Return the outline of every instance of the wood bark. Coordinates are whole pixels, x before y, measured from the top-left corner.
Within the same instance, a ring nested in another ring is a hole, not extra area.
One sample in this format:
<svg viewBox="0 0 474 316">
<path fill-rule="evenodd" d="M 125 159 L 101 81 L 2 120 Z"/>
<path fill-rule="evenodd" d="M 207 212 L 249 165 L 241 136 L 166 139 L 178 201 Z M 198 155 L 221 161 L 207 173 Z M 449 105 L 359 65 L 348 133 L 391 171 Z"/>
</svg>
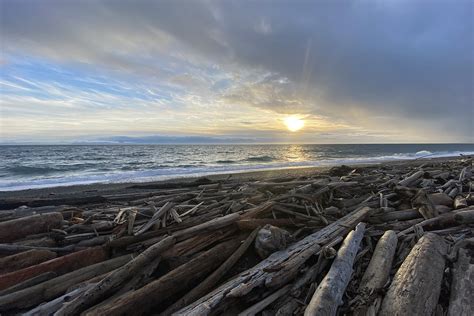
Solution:
<svg viewBox="0 0 474 316">
<path fill-rule="evenodd" d="M 39 284 L 35 286 L 2 296 L 0 298 L 0 312 L 6 312 L 10 310 L 23 309 L 32 307 L 55 298 L 64 294 L 68 288 L 79 283 L 90 279 L 118 268 L 132 259 L 133 255 L 125 255 L 123 256 L 108 260 L 85 267 L 63 275 Z"/>
<path fill-rule="evenodd" d="M 86 315 L 130 315 L 132 312 L 135 316 L 146 312 L 155 305 L 159 304 L 171 296 L 190 287 L 198 279 L 206 275 L 214 269 L 221 263 L 235 250 L 238 245 L 238 240 L 232 240 L 220 244 L 200 255 L 187 263 L 182 265 L 154 281 L 135 291 L 129 292 L 108 303 L 97 308 L 93 308 L 83 313 Z"/>
<path fill-rule="evenodd" d="M 432 315 L 436 308 L 441 287 L 445 265 L 445 257 L 447 253 L 447 246 L 443 239 L 434 234 L 426 233 L 413 248 L 398 270 L 382 303 L 380 315 Z"/>
<path fill-rule="evenodd" d="M 451 292 L 448 312 L 448 316 L 470 316 L 474 315 L 474 263 L 471 263 L 471 257 L 467 249 L 459 249 L 458 255 L 458 259 L 454 266 L 451 287 Z"/>
<path fill-rule="evenodd" d="M 54 228 L 60 228 L 62 224 L 63 218 L 62 214 L 58 212 L 54 212 L 52 213 L 48 213 L 35 215 L 26 217 L 3 222 L 0 222 L 0 242 L 11 242 L 23 238 L 27 236 L 36 234 L 46 232 Z"/>
<path fill-rule="evenodd" d="M 58 316 L 65 315 L 72 315 L 77 314 L 85 310 L 107 296 L 114 293 L 122 285 L 135 274 L 152 262 L 158 256 L 165 250 L 174 245 L 175 241 L 175 237 L 167 237 L 144 251 L 135 258 L 103 279 L 94 286 L 83 293 L 60 309 L 57 313 Z"/>
<path fill-rule="evenodd" d="M 24 252 L 8 256 L 0 259 L 0 275 L 7 273 L 25 268 L 57 257 L 57 253 L 47 250 L 30 250 Z"/>
<path fill-rule="evenodd" d="M 0 290 L 7 288 L 15 284 L 46 272 L 53 271 L 59 275 L 61 275 L 69 272 L 107 259 L 107 252 L 101 247 L 96 247 L 87 249 L 67 255 L 46 261 L 36 265 L 12 272 L 6 274 L 0 275 Z"/>
<path fill-rule="evenodd" d="M 342 304 L 342 298 L 346 288 L 351 278 L 353 271 L 353 264 L 365 231 L 365 223 L 359 223 L 353 232 L 352 230 L 345 239 L 338 252 L 336 257 L 333 262 L 329 271 L 317 288 L 310 302 L 306 308 L 304 314 L 305 316 L 326 315 L 336 315 L 337 307 Z"/>
</svg>

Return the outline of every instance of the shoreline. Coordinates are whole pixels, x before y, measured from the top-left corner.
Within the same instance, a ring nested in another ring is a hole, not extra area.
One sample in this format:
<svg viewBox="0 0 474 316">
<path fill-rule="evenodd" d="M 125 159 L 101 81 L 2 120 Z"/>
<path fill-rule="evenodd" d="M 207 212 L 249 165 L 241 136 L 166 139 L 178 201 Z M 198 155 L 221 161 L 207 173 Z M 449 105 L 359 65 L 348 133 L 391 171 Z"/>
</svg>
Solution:
<svg viewBox="0 0 474 316">
<path fill-rule="evenodd" d="M 58 186 L 7 191 L 0 191 L 0 199 L 11 198 L 31 197 L 44 198 L 59 195 L 79 195 L 86 196 L 92 194 L 110 194 L 119 192 L 141 190 L 151 185 L 163 185 L 173 183 L 183 183 L 192 182 L 204 178 L 214 182 L 221 181 L 229 178 L 240 181 L 246 181 L 250 179 L 257 180 L 265 180 L 280 177 L 303 177 L 324 172 L 331 168 L 346 165 L 354 168 L 373 167 L 384 165 L 420 165 L 427 162 L 434 161 L 438 162 L 443 161 L 462 159 L 471 155 L 465 155 L 461 156 L 437 157 L 430 158 L 424 157 L 409 159 L 391 160 L 376 162 L 367 162 L 342 164 L 338 164 L 319 166 L 285 167 L 281 168 L 236 172 L 228 172 L 197 176 L 185 176 L 172 178 L 161 180 L 137 182 L 137 181 L 109 183 L 99 182 L 95 183 Z"/>
</svg>

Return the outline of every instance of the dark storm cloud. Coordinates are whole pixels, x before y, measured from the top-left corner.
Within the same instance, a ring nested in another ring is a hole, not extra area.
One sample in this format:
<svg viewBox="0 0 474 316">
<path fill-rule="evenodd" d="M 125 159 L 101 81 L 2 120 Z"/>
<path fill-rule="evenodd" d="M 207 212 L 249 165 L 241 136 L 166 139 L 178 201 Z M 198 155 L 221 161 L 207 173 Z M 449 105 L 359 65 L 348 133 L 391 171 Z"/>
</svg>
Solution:
<svg viewBox="0 0 474 316">
<path fill-rule="evenodd" d="M 223 96 L 224 100 L 291 113 L 293 107 L 308 113 L 316 113 L 334 117 L 349 116 L 344 110 L 349 107 L 357 109 L 364 115 L 384 116 L 396 127 L 403 119 L 414 130 L 442 130 L 461 141 L 474 141 L 473 122 L 474 112 L 473 95 L 474 77 L 473 58 L 474 54 L 473 1 L 320 1 L 43 1 L 2 1 L 2 38 L 7 51 L 20 50 L 24 53 L 40 54 L 65 61 L 72 59 L 114 67 L 150 69 L 149 60 L 143 65 L 136 54 L 159 57 L 171 51 L 190 63 L 206 62 L 219 64 L 222 68 L 257 70 L 288 80 L 283 91 L 280 84 L 262 86 L 261 82 L 249 82 L 242 86 L 253 92 L 231 91 Z M 270 101 L 276 89 L 279 93 L 276 102 Z"/>
</svg>

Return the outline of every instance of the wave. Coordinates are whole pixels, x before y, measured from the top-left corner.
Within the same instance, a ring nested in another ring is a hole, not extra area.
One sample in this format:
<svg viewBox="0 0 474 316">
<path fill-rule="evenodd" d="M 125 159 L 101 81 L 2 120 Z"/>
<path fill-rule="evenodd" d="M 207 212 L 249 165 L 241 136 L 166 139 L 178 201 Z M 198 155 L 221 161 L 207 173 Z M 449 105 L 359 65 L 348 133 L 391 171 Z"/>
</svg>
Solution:
<svg viewBox="0 0 474 316">
<path fill-rule="evenodd" d="M 427 155 L 427 152 L 418 152 L 414 153 L 398 153 L 390 155 L 366 157 L 331 158 L 314 161 L 291 162 L 285 161 L 274 162 L 262 164 L 257 163 L 245 164 L 238 164 L 224 163 L 221 165 L 206 166 L 202 165 L 182 165 L 171 167 L 160 167 L 148 170 L 117 171 L 99 174 L 90 174 L 74 175 L 55 178 L 50 178 L 27 180 L 0 180 L 0 191 L 10 191 L 48 187 L 77 185 L 97 183 L 118 183 L 155 181 L 186 177 L 195 177 L 206 176 L 216 174 L 228 174 L 246 172 L 287 168 L 314 167 L 322 167 L 346 164 L 380 163 L 386 161 L 403 160 L 416 159 Z M 428 154 L 431 157 L 447 157 L 463 155 L 474 155 L 474 152 L 437 152 Z M 254 158 L 270 157 L 268 155 Z"/>
<path fill-rule="evenodd" d="M 252 162 L 270 162 L 275 160 L 275 158 L 270 156 L 258 156 L 254 157 L 250 157 L 246 159 L 245 160 L 245 161 Z"/>
</svg>

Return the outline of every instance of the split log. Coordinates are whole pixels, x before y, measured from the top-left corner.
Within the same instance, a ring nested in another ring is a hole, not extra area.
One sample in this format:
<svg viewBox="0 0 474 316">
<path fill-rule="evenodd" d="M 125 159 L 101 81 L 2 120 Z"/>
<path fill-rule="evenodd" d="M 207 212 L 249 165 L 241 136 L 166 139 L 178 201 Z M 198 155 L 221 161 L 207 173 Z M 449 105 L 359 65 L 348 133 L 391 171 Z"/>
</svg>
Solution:
<svg viewBox="0 0 474 316">
<path fill-rule="evenodd" d="M 107 296 L 114 293 L 119 287 L 140 270 L 147 266 L 150 263 L 165 250 L 171 247 L 175 242 L 174 237 L 168 237 L 150 247 L 124 266 L 110 274 L 94 286 L 83 293 L 78 297 L 60 309 L 57 313 L 57 315 L 73 315 L 78 314 Z"/>
<path fill-rule="evenodd" d="M 460 195 L 459 195 L 455 197 L 454 202 L 454 209 L 458 209 L 465 208 L 468 206 L 467 199 Z"/>
<path fill-rule="evenodd" d="M 62 214 L 58 212 L 48 213 L 35 215 L 26 217 L 3 222 L 0 222 L 0 242 L 9 242 L 23 238 L 30 235 L 46 232 L 53 228 L 60 228 L 62 224 L 63 218 Z"/>
<path fill-rule="evenodd" d="M 397 245 L 397 237 L 395 232 L 391 230 L 385 232 L 378 242 L 368 266 L 360 282 L 359 289 L 359 295 L 361 295 L 363 303 L 356 308 L 353 315 L 376 315 L 378 311 L 377 308 L 376 300 L 380 301 L 380 292 L 386 284 L 389 277 L 390 272 Z"/>
<path fill-rule="evenodd" d="M 24 252 L 8 256 L 0 259 L 0 275 L 32 266 L 57 257 L 57 253 L 47 250 L 29 250 Z"/>
<path fill-rule="evenodd" d="M 177 301 L 166 310 L 162 315 L 170 315 L 178 310 L 191 303 L 208 293 L 217 283 L 230 269 L 241 257 L 247 250 L 254 240 L 260 228 L 256 228 L 230 257 L 215 271 L 202 282 L 194 288 L 183 297 Z"/>
<path fill-rule="evenodd" d="M 447 253 L 447 246 L 443 239 L 434 234 L 426 233 L 413 248 L 398 270 L 382 303 L 380 315 L 432 315 L 436 308 L 441 287 L 445 265 L 445 257 Z"/>
<path fill-rule="evenodd" d="M 439 214 L 435 206 L 428 196 L 426 192 L 422 189 L 420 189 L 417 193 L 412 201 L 413 207 L 416 207 L 422 216 L 426 219 L 432 218 L 438 216 Z"/>
<path fill-rule="evenodd" d="M 359 223 L 353 232 L 352 230 L 345 239 L 338 252 L 336 257 L 333 262 L 329 271 L 317 288 L 310 302 L 306 308 L 304 314 L 305 316 L 324 315 L 336 315 L 337 307 L 342 304 L 342 298 L 346 288 L 351 278 L 353 271 L 353 263 L 360 246 L 360 243 L 364 235 L 365 227 L 365 223 Z"/>
<path fill-rule="evenodd" d="M 448 316 L 469 316 L 474 315 L 474 263 L 471 263 L 471 257 L 469 254 L 467 249 L 459 249 L 458 259 L 454 266 L 452 279 L 450 300 L 449 303 Z"/>
<path fill-rule="evenodd" d="M 63 275 L 31 287 L 12 293 L 0 297 L 0 312 L 5 312 L 18 309 L 23 309 L 32 307 L 55 298 L 64 294 L 68 288 L 79 283 L 111 271 L 123 265 L 132 259 L 133 255 L 126 255 L 108 260 L 85 267 Z"/>
<path fill-rule="evenodd" d="M 211 272 L 220 264 L 238 247 L 239 241 L 234 239 L 220 244 L 200 255 L 187 263 L 182 265 L 154 281 L 135 291 L 129 292 L 97 308 L 93 308 L 83 313 L 86 315 L 128 315 L 132 313 L 136 315 L 142 314 L 146 312 L 155 305 L 159 304 L 168 298 L 192 286 L 195 281 Z"/>
<path fill-rule="evenodd" d="M 346 233 L 350 230 L 368 215 L 371 209 L 367 207 L 363 207 L 352 212 L 333 223 L 297 242 L 291 245 L 286 249 L 274 253 L 254 267 L 240 274 L 234 278 L 200 299 L 177 312 L 180 315 L 208 315 L 219 308 L 225 308 L 226 302 L 246 295 L 252 292 L 253 289 L 262 287 L 273 288 L 284 285 L 295 278 L 302 264 L 304 264 L 309 257 L 320 249 L 320 245 L 324 245 L 337 237 Z"/>
<path fill-rule="evenodd" d="M 157 221 L 159 221 L 162 216 L 166 216 L 167 212 L 172 208 L 174 207 L 174 204 L 170 202 L 166 202 L 153 216 L 150 220 L 137 231 L 134 235 L 138 235 L 142 234 L 152 227 Z"/>
<path fill-rule="evenodd" d="M 96 247 L 87 249 L 64 256 L 49 260 L 42 263 L 19 270 L 5 274 L 0 276 L 0 290 L 7 288 L 15 284 L 46 272 L 53 271 L 59 275 L 61 275 L 80 268 L 91 265 L 95 263 L 103 261 L 107 259 L 107 252 L 101 247 Z"/>
</svg>

